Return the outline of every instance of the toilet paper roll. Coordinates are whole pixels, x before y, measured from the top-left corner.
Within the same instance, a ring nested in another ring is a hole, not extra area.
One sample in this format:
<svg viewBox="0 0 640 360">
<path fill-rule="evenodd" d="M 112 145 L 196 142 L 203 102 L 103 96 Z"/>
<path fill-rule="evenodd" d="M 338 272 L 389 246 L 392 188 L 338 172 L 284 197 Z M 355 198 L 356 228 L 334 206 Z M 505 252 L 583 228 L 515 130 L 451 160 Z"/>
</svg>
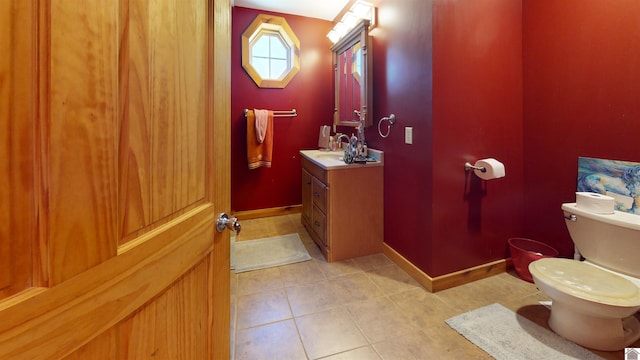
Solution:
<svg viewBox="0 0 640 360">
<path fill-rule="evenodd" d="M 615 200 L 613 197 L 596 193 L 588 192 L 576 192 L 576 207 L 583 209 L 589 212 L 600 214 L 613 214 L 615 206 Z"/>
<path fill-rule="evenodd" d="M 505 168 L 504 164 L 493 158 L 487 158 L 476 161 L 475 166 L 484 168 L 485 170 L 484 172 L 480 170 L 474 170 L 475 174 L 482 179 L 487 180 L 493 179 L 500 178 L 505 176 Z"/>
</svg>

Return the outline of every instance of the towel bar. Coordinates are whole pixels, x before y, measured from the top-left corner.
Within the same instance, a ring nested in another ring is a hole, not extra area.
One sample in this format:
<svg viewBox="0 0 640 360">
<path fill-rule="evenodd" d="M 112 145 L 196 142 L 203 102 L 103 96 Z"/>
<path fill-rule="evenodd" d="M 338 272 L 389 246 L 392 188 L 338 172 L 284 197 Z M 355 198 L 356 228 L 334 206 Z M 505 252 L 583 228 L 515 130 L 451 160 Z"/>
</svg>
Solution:
<svg viewBox="0 0 640 360">
<path fill-rule="evenodd" d="M 273 112 L 273 116 L 276 117 L 296 117 L 297 113 L 296 109 L 291 109 L 293 110 L 274 110 Z M 248 115 L 249 109 L 244 109 L 244 114 L 245 118 Z"/>
</svg>

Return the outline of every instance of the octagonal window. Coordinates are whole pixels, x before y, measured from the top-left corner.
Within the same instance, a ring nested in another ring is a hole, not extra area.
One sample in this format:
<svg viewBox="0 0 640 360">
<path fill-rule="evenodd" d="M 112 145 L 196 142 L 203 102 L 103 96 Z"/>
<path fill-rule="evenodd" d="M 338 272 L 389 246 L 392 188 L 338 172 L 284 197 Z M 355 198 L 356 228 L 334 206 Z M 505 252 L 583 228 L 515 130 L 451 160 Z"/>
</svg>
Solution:
<svg viewBox="0 0 640 360">
<path fill-rule="evenodd" d="M 268 88 L 284 88 L 299 70 L 299 41 L 286 22 L 285 18 L 261 14 L 257 16 L 242 36 L 242 64 L 244 69 L 259 87 Z"/>
</svg>

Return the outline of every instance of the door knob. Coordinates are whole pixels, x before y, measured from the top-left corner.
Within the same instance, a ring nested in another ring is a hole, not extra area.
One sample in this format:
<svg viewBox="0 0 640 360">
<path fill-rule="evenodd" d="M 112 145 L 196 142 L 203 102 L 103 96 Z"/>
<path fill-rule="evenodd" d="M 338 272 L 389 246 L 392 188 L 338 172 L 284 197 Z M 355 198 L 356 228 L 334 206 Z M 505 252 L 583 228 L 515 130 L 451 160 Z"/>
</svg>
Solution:
<svg viewBox="0 0 640 360">
<path fill-rule="evenodd" d="M 240 233 L 241 229 L 241 225 L 236 217 L 229 218 L 227 214 L 225 213 L 221 213 L 217 221 L 217 225 L 216 227 L 218 232 L 221 232 L 226 228 L 236 232 L 236 236 Z"/>
</svg>

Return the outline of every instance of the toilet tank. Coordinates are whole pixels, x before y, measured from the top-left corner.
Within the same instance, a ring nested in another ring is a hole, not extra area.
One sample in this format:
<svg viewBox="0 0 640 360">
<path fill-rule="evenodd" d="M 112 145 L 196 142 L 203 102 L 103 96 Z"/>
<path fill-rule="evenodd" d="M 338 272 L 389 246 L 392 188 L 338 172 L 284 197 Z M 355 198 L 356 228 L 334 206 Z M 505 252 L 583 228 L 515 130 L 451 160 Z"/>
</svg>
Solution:
<svg viewBox="0 0 640 360">
<path fill-rule="evenodd" d="M 600 214 L 589 212 L 576 206 L 576 203 L 566 203 L 561 206 L 565 217 L 565 222 L 575 246 L 585 259 L 595 264 L 611 270 L 623 273 L 631 276 L 640 278 L 640 215 L 617 211 L 612 214 Z"/>
</svg>

